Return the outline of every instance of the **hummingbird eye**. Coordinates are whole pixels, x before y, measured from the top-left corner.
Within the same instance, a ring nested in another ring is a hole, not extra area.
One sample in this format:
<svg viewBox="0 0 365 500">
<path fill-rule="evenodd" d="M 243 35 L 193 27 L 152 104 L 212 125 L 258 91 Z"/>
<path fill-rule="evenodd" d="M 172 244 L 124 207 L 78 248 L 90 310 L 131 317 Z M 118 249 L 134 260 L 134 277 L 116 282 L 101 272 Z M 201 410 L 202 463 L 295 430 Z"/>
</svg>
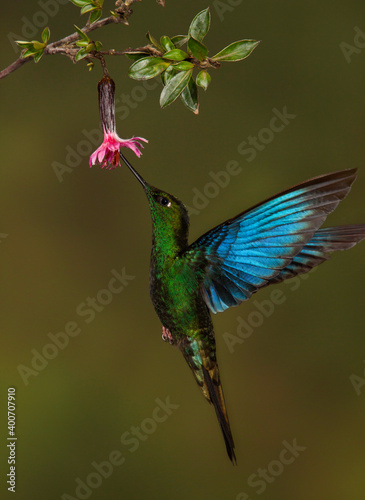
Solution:
<svg viewBox="0 0 365 500">
<path fill-rule="evenodd" d="M 171 202 L 166 197 L 158 196 L 157 199 L 158 203 L 163 206 L 169 207 L 171 206 Z"/>
</svg>

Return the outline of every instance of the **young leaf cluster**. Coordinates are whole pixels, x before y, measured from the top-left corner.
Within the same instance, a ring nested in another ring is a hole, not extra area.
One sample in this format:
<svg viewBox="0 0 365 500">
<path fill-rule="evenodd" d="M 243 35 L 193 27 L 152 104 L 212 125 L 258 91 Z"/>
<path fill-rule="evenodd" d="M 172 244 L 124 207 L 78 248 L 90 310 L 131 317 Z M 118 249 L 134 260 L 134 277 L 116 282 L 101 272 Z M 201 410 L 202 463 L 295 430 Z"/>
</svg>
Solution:
<svg viewBox="0 0 365 500">
<path fill-rule="evenodd" d="M 50 38 L 50 30 L 47 26 L 43 31 L 41 37 L 42 41 L 15 41 L 22 49 L 26 49 L 22 53 L 22 58 L 26 58 L 32 56 L 34 57 L 34 61 L 37 63 L 43 55 L 45 47 L 46 47 L 48 42 Z"/>
<path fill-rule="evenodd" d="M 73 4 L 80 8 L 80 14 L 90 13 L 89 16 L 89 23 L 91 24 L 96 21 L 101 17 L 104 0 L 70 0 Z"/>
<path fill-rule="evenodd" d="M 94 42 L 79 28 L 75 24 L 74 26 L 78 34 L 80 35 L 81 39 L 76 42 L 76 44 L 80 49 L 75 56 L 75 61 L 79 61 L 85 57 L 91 52 L 100 50 L 102 46 L 102 43 L 98 41 Z"/>
<path fill-rule="evenodd" d="M 187 108 L 197 114 L 199 109 L 198 94 L 198 86 L 206 91 L 212 79 L 207 69 L 219 67 L 221 62 L 230 62 L 239 61 L 249 56 L 259 42 L 254 40 L 240 40 L 229 45 L 212 57 L 208 57 L 208 47 L 202 42 L 209 31 L 211 18 L 209 7 L 196 15 L 190 25 L 187 35 L 177 35 L 170 38 L 164 34 L 158 42 L 149 32 L 147 36 L 153 51 L 132 51 L 126 55 L 135 61 L 129 69 L 129 77 L 138 80 L 144 80 L 153 78 L 160 75 L 164 86 L 160 96 L 160 104 L 162 108 L 168 106 L 179 97 Z M 193 71 L 196 67 L 199 71 L 194 78 Z"/>
</svg>

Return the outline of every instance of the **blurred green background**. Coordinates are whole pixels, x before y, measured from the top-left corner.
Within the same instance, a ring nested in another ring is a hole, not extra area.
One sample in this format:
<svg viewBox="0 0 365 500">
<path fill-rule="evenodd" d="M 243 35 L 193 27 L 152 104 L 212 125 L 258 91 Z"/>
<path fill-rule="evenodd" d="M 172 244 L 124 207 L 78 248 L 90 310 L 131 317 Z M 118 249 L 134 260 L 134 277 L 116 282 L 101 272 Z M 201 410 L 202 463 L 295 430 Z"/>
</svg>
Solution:
<svg viewBox="0 0 365 500">
<path fill-rule="evenodd" d="M 143 190 L 125 167 L 109 172 L 87 166 L 91 146 L 83 134 L 98 129 L 99 121 L 96 85 L 102 74 L 98 65 L 90 74 L 83 63 L 74 65 L 65 57 L 57 56 L 28 64 L 1 81 L 1 284 L 1 498 L 7 497 L 6 396 L 9 385 L 17 389 L 17 499 L 91 498 L 96 499 L 254 500 L 359 499 L 365 496 L 364 414 L 365 387 L 355 390 L 349 376 L 364 377 L 364 244 L 331 259 L 294 290 L 295 284 L 279 285 L 286 299 L 241 343 L 229 350 L 223 334 L 237 335 L 238 318 L 248 321 L 273 291 L 267 288 L 247 303 L 214 317 L 220 367 L 238 458 L 236 469 L 228 460 L 213 409 L 204 400 L 179 352 L 161 341 L 161 327 L 150 302 L 148 289 L 151 222 Z M 354 41 L 356 25 L 365 33 L 363 0 L 314 2 L 262 1 L 166 1 L 165 10 L 152 0 L 136 4 L 129 26 L 106 26 L 95 35 L 108 49 L 143 45 L 148 29 L 156 36 L 184 33 L 195 14 L 210 4 L 213 22 L 206 42 L 212 55 L 230 42 L 247 37 L 263 41 L 248 59 L 213 72 L 210 89 L 201 95 L 200 116 L 195 116 L 179 102 L 164 110 L 159 109 L 160 82 L 151 91 L 127 77 L 128 59 L 108 58 L 108 68 L 117 85 L 116 97 L 129 96 L 132 104 L 116 112 L 119 136 L 140 135 L 150 140 L 140 161 L 127 151 L 128 157 L 148 181 L 172 193 L 192 207 L 197 191 L 203 193 L 211 179 L 210 173 L 224 170 L 229 161 L 237 161 L 242 171 L 206 202 L 206 207 L 191 217 L 191 240 L 217 224 L 281 190 L 316 175 L 351 167 L 361 168 L 350 196 L 327 221 L 331 225 L 364 222 L 365 37 Z M 52 41 L 71 33 L 73 23 L 83 26 L 76 6 L 57 4 L 59 13 L 45 16 L 42 2 L 5 2 L 1 18 L 1 68 L 17 58 L 7 33 L 24 39 L 23 26 L 48 24 Z M 274 109 L 283 110 L 297 116 L 250 161 L 237 150 L 240 144 L 269 126 Z M 18 365 L 31 368 L 33 355 L 51 343 L 49 333 L 64 332 L 68 322 L 75 322 L 82 331 L 57 352 L 48 347 L 48 365 L 22 379 Z M 107 303 L 88 324 L 77 311 L 78 305 L 107 288 L 113 272 L 123 270 L 133 278 L 121 293 L 98 295 Z M 126 460 L 99 484 L 93 463 L 104 462 L 117 449 Z M 133 453 L 131 444 L 121 444 L 121 435 L 142 424 L 150 432 Z M 281 466 L 277 461 L 285 441 L 296 441 L 303 449 L 293 463 Z M 167 400 L 178 406 L 163 423 L 150 422 L 157 400 Z M 60 183 L 52 166 L 56 162 L 67 166 L 69 149 L 80 152 Z M 254 486 L 258 470 L 269 468 L 269 480 Z M 76 495 L 77 477 L 94 485 Z M 340 45 L 343 41 L 357 49 L 346 58 Z M 40 39 L 41 28 L 28 38 Z M 105 8 L 113 8 L 113 2 L 105 1 Z"/>
</svg>

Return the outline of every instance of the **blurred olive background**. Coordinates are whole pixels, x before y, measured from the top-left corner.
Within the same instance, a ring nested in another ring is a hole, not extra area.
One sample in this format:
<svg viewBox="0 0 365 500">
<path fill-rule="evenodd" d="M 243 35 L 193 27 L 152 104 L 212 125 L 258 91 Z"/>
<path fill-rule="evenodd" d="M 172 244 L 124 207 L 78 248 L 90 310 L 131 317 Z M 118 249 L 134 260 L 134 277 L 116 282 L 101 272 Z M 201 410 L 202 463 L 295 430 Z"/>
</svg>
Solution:
<svg viewBox="0 0 365 500">
<path fill-rule="evenodd" d="M 281 284 L 285 299 L 244 342 L 235 344 L 231 353 L 222 334 L 237 335 L 239 317 L 246 321 L 273 292 L 266 288 L 247 303 L 214 317 L 220 367 L 237 452 L 238 468 L 229 463 L 213 409 L 204 400 L 179 352 L 161 341 L 161 326 L 150 302 L 148 289 L 151 224 L 147 203 L 141 187 L 125 167 L 110 172 L 87 166 L 91 147 L 83 135 L 100 127 L 96 85 L 102 74 L 98 64 L 90 74 L 83 62 L 74 66 L 65 56 L 44 57 L 39 64 L 29 63 L 1 81 L 1 288 L 1 497 L 6 496 L 6 396 L 9 385 L 17 388 L 17 499 L 91 498 L 96 499 L 250 500 L 260 497 L 275 500 L 330 499 L 363 499 L 365 492 L 364 418 L 365 388 L 355 391 L 349 376 L 364 377 L 364 244 L 334 257 L 298 286 Z M 172 193 L 192 207 L 197 190 L 202 193 L 212 179 L 209 173 L 224 170 L 229 161 L 236 160 L 242 171 L 207 201 L 205 208 L 191 217 L 191 240 L 217 224 L 281 190 L 316 175 L 351 167 L 360 167 L 359 177 L 348 198 L 329 219 L 328 225 L 365 222 L 364 191 L 365 49 L 355 47 L 355 26 L 365 31 L 363 0 L 310 2 L 259 1 L 247 2 L 167 1 L 164 9 L 152 0 L 136 4 L 129 25 L 106 26 L 94 36 L 110 49 L 144 45 L 148 29 L 156 36 L 183 34 L 196 13 L 210 5 L 213 20 L 206 41 L 212 55 L 231 42 L 247 37 L 263 41 L 247 60 L 212 71 L 212 84 L 206 93 L 200 91 L 200 114 L 196 117 L 179 102 L 162 111 L 159 107 L 160 81 L 151 91 L 126 76 L 130 62 L 125 58 L 108 58 L 108 68 L 117 85 L 117 126 L 120 137 L 143 136 L 150 140 L 140 161 L 127 151 L 127 156 L 148 181 Z M 23 30 L 43 8 L 35 1 L 3 4 L 1 20 L 2 68 L 17 58 L 7 33 L 24 39 Z M 23 381 L 18 366 L 32 368 L 32 356 L 51 343 L 48 333 L 64 332 L 68 322 L 76 322 L 82 332 L 71 340 L 45 367 Z M 270 125 L 274 109 L 297 116 L 250 161 L 238 151 L 238 145 Z M 158 398 L 167 399 L 179 407 L 131 452 L 132 445 L 121 444 L 120 437 L 152 416 Z M 88 322 L 75 309 L 107 287 L 114 271 L 123 272 L 135 278 Z M 53 41 L 72 32 L 73 24 L 84 25 L 75 6 L 57 4 L 59 13 L 46 19 Z M 92 463 L 106 461 L 115 449 L 126 458 L 99 486 L 76 496 L 76 479 L 99 483 Z M 306 449 L 289 465 L 276 464 L 284 442 L 294 442 Z M 249 477 L 272 464 L 264 492 L 248 483 Z M 67 165 L 69 150 L 80 151 L 59 182 L 52 164 Z M 339 45 L 344 41 L 356 49 L 348 63 Z M 122 95 L 132 96 L 123 109 Z M 40 39 L 40 28 L 29 39 Z M 105 9 L 113 9 L 113 2 L 105 1 Z"/>
</svg>

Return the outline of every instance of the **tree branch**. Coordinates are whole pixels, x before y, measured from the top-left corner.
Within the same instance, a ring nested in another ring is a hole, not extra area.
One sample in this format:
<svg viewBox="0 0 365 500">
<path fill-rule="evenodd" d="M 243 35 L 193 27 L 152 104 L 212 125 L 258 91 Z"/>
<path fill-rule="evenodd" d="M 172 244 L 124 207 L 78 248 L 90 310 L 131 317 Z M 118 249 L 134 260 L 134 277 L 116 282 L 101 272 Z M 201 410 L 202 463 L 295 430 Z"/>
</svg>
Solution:
<svg viewBox="0 0 365 500">
<path fill-rule="evenodd" d="M 24 64 L 28 62 L 33 59 L 32 57 L 26 58 L 19 57 L 19 58 L 3 70 L 0 73 L 0 79 L 4 78 L 19 68 Z"/>
<path fill-rule="evenodd" d="M 102 60 L 100 56 L 120 56 L 130 54 L 138 54 L 143 53 L 147 56 L 163 57 L 163 53 L 151 45 L 146 45 L 146 46 L 135 48 L 129 48 L 118 51 L 114 49 L 106 50 L 101 50 L 97 52 L 91 52 L 87 55 L 88 60 L 93 59 L 97 59 Z M 79 48 L 60 46 L 62 47 L 53 47 L 49 46 L 48 54 L 51 55 L 59 54 L 68 56 L 75 63 L 75 56 L 79 49 Z M 220 62 L 207 58 L 203 62 L 190 55 L 186 60 L 192 63 L 195 67 L 200 69 L 219 68 L 220 66 Z M 105 66 L 102 65 L 105 71 Z"/>
<path fill-rule="evenodd" d="M 128 25 L 128 19 L 132 11 L 129 11 L 129 15 L 125 17 L 115 18 L 117 17 L 111 16 L 99 20 L 90 25 L 86 25 L 81 31 L 87 34 L 95 30 L 111 23 L 117 24 L 122 23 Z M 59 46 L 69 44 L 79 39 L 80 35 L 76 32 L 48 45 L 45 49 L 45 54 L 49 52 L 49 50 Z"/>
<path fill-rule="evenodd" d="M 119 16 L 110 16 L 87 25 L 81 30 L 86 34 L 104 26 L 113 23 L 117 24 L 122 23 L 128 25 L 128 20 L 133 11 L 129 8 L 133 3 L 140 0 L 116 0 L 117 9 L 115 11 Z M 71 45 L 80 38 L 79 34 L 76 32 L 46 46 L 44 50 L 44 55 L 51 55 L 58 54 L 65 55 L 75 62 L 75 57 L 80 48 Z M 107 74 L 106 64 L 104 58 L 105 55 L 111 56 L 138 53 L 145 53 L 152 56 L 163 57 L 163 53 L 151 45 L 147 45 L 136 49 L 130 48 L 120 51 L 113 49 L 106 51 L 90 52 L 85 59 L 100 59 L 104 73 Z M 27 62 L 34 59 L 30 56 L 25 58 L 20 57 L 5 69 L 0 72 L 0 79 L 4 78 Z M 191 56 L 187 60 L 193 63 L 195 67 L 202 69 L 206 69 L 210 67 L 219 68 L 220 63 L 207 57 L 205 61 L 201 61 Z M 164 0 L 156 0 L 159 4 L 164 5 Z"/>
<path fill-rule="evenodd" d="M 97 21 L 91 24 L 88 24 L 81 30 L 87 34 L 106 25 L 113 23 L 117 24 L 122 23 L 128 25 L 128 19 L 133 12 L 130 8 L 131 5 L 137 1 L 142 1 L 140 0 L 127 0 L 124 2 L 119 2 L 119 7 L 114 11 L 120 16 L 111 16 Z M 60 51 L 55 51 L 56 48 L 70 44 L 74 42 L 80 38 L 79 34 L 76 32 L 50 44 L 45 47 L 44 51 L 44 55 L 50 54 L 61 53 L 70 56 L 72 50 L 62 47 L 64 49 Z M 34 58 L 30 56 L 25 59 L 20 56 L 17 60 L 0 72 L 0 80 L 4 78 Z"/>
</svg>

